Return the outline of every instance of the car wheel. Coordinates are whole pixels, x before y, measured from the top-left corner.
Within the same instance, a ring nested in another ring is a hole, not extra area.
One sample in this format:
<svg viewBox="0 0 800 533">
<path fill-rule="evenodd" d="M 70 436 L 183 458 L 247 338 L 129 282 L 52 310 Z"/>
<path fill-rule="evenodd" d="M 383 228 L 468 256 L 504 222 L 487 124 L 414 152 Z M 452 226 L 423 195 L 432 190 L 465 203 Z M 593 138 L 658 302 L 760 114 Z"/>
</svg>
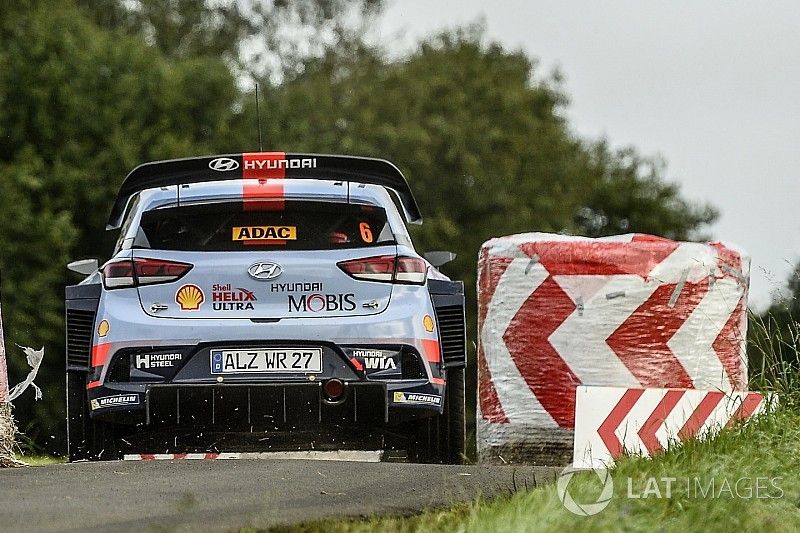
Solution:
<svg viewBox="0 0 800 533">
<path fill-rule="evenodd" d="M 66 386 L 67 420 L 67 438 L 68 460 L 72 462 L 91 459 L 91 431 L 87 397 L 85 388 L 86 381 L 84 373 L 74 372 L 68 372 Z"/>
<path fill-rule="evenodd" d="M 462 464 L 465 458 L 466 434 L 465 399 L 465 370 L 461 368 L 447 370 L 447 380 L 444 412 L 442 416 L 444 424 L 440 431 L 440 439 L 445 440 L 440 445 L 440 456 L 443 462 L 451 464 Z"/>
<path fill-rule="evenodd" d="M 447 382 L 443 412 L 440 416 L 431 417 L 414 424 L 410 430 L 408 457 L 410 461 L 428 463 L 462 464 L 465 457 L 466 424 L 465 415 L 465 369 L 452 369 L 447 372 Z"/>
<path fill-rule="evenodd" d="M 86 392 L 86 379 L 85 374 L 78 372 L 68 372 L 66 385 L 67 415 L 67 435 L 68 461 L 73 462 L 87 460 L 110 460 L 117 459 L 116 433 L 113 425 L 92 420 L 90 414 Z"/>
</svg>

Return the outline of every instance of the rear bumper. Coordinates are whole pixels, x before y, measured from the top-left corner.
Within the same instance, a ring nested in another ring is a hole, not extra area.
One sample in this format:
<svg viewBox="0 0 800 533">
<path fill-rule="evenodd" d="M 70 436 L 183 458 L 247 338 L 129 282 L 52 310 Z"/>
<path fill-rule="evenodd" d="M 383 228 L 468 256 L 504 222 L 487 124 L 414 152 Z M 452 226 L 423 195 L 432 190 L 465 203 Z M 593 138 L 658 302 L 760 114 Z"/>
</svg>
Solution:
<svg viewBox="0 0 800 533">
<path fill-rule="evenodd" d="M 213 384 L 156 384 L 110 383 L 88 390 L 91 417 L 99 420 L 132 425 L 147 426 L 153 429 L 171 427 L 212 427 L 220 430 L 239 431 L 279 431 L 287 429 L 309 429 L 321 426 L 364 426 L 396 425 L 412 419 L 434 416 L 443 412 L 445 383 L 435 384 L 424 379 L 375 382 L 361 380 L 345 381 L 345 394 L 336 402 L 329 402 L 322 390 L 323 381 Z"/>
<path fill-rule="evenodd" d="M 203 385 L 155 385 L 148 388 L 145 395 L 145 421 L 148 426 L 192 426 L 215 427 L 233 431 L 260 428 L 277 430 L 304 427 L 313 427 L 317 425 L 383 424 L 389 422 L 389 412 L 385 385 L 378 383 L 352 382 L 347 384 L 343 398 L 335 403 L 325 400 L 321 382 L 302 384 Z"/>
<path fill-rule="evenodd" d="M 232 418 L 240 417 L 249 410 L 252 423 L 254 391 L 267 400 L 275 389 L 285 390 L 288 398 L 298 390 L 312 399 L 309 414 L 287 402 L 286 416 L 272 417 L 288 424 L 310 418 L 316 424 L 326 421 L 326 413 L 335 411 L 319 399 L 319 382 L 335 378 L 345 382 L 349 390 L 382 389 L 380 423 L 390 424 L 411 418 L 432 416 L 443 412 L 445 381 L 438 331 L 427 331 L 423 316 L 434 313 L 430 297 L 424 287 L 398 286 L 388 309 L 378 315 L 362 317 L 284 319 L 278 321 L 183 319 L 153 318 L 143 313 L 136 292 L 125 289 L 105 292 L 98 307 L 96 323 L 105 318 L 110 324 L 110 332 L 102 339 L 93 331 L 91 362 L 86 368 L 68 366 L 68 370 L 87 373 L 87 391 L 91 417 L 115 422 L 147 425 L 156 423 L 155 413 L 164 405 L 166 411 L 179 408 L 181 413 L 160 417 L 159 423 L 173 422 L 189 425 L 188 413 L 196 412 L 206 417 L 207 402 L 193 407 L 170 397 L 171 391 L 204 391 L 215 398 L 213 422 L 217 422 L 216 397 L 235 398 L 238 390 L 250 390 L 249 404 L 240 398 L 232 408 Z M 304 347 L 323 348 L 323 371 L 310 375 L 217 374 L 211 368 L 211 350 L 225 348 Z M 397 352 L 394 366 L 380 365 L 371 354 L 381 350 Z M 415 354 L 416 364 L 413 372 L 407 374 L 404 358 L 407 353 Z M 365 354 L 358 362 L 354 349 L 364 350 Z M 121 357 L 129 357 L 129 364 L 118 365 Z M 358 413 L 353 406 L 352 421 Z"/>
</svg>

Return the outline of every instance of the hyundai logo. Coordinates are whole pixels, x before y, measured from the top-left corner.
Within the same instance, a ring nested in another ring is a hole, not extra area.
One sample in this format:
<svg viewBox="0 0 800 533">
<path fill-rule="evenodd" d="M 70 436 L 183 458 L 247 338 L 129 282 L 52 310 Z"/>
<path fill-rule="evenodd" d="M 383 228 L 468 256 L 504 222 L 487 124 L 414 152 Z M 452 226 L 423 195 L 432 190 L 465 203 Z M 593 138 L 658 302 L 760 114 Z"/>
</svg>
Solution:
<svg viewBox="0 0 800 533">
<path fill-rule="evenodd" d="M 235 160 L 230 158 L 224 157 L 220 157 L 214 159 L 209 162 L 209 168 L 216 171 L 222 172 L 234 170 L 239 168 L 239 163 Z"/>
<path fill-rule="evenodd" d="M 248 273 L 253 279 L 260 280 L 268 280 L 276 278 L 282 274 L 283 270 L 279 264 L 270 262 L 260 262 L 252 265 L 248 268 Z"/>
</svg>

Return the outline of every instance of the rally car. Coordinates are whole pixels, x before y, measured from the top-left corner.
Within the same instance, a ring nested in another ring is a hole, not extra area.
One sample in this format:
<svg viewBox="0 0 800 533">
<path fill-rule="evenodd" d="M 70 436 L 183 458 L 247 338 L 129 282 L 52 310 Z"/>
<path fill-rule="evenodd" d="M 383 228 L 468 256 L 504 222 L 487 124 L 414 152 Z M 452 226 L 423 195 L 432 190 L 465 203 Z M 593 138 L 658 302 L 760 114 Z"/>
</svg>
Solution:
<svg viewBox="0 0 800 533">
<path fill-rule="evenodd" d="M 464 375 L 466 362 L 463 283 L 451 281 L 437 269 L 453 255 L 436 251 L 425 258 L 415 251 L 404 222 L 421 223 L 420 211 L 404 175 L 389 161 L 358 157 L 260 152 L 143 163 L 127 176 L 114 203 L 107 229 L 120 231 L 110 259 L 100 267 L 95 259 L 73 262 L 69 268 L 88 277 L 66 290 L 66 353 L 69 459 L 116 459 L 127 453 L 167 453 L 349 449 L 375 449 L 414 461 L 458 462 L 463 458 L 465 435 Z"/>
</svg>

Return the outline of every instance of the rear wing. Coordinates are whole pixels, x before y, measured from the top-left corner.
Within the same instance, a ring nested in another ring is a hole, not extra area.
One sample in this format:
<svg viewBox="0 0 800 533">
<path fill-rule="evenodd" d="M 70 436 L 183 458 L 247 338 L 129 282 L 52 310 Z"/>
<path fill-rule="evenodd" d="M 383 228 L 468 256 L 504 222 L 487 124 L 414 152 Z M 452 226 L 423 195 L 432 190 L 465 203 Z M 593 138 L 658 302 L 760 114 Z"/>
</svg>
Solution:
<svg viewBox="0 0 800 533">
<path fill-rule="evenodd" d="M 335 155 L 301 154 L 277 152 L 262 152 L 199 157 L 151 162 L 140 165 L 128 174 L 119 191 L 108 221 L 107 229 L 119 229 L 130 198 L 139 191 L 155 188 L 203 182 L 260 178 L 315 179 L 334 180 L 379 185 L 394 191 L 399 198 L 409 223 L 422 223 L 422 218 L 418 206 L 406 179 L 397 167 L 388 161 L 380 159 Z"/>
</svg>

